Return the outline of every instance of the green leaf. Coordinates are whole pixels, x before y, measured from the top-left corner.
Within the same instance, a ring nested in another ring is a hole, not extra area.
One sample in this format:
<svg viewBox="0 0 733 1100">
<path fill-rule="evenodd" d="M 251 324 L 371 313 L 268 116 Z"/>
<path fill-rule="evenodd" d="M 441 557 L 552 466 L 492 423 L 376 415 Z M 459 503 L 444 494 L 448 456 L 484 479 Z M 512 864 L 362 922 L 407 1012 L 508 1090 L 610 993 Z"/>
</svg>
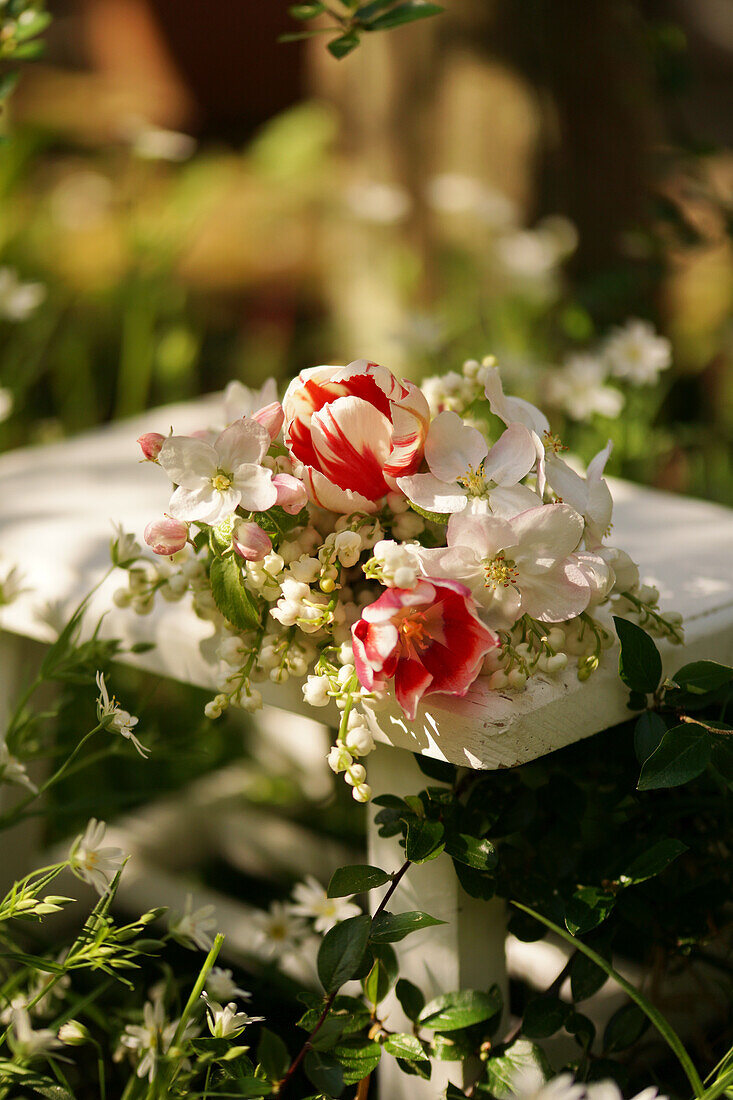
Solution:
<svg viewBox="0 0 733 1100">
<path fill-rule="evenodd" d="M 591 1019 L 583 1014 L 571 1009 L 564 1023 L 565 1030 L 575 1038 L 583 1048 L 589 1048 L 595 1039 L 596 1031 L 595 1025 Z"/>
<path fill-rule="evenodd" d="M 565 913 L 565 924 L 572 935 L 584 934 L 596 927 L 604 921 L 614 907 L 615 899 L 613 895 L 594 886 L 581 886 L 574 893 L 567 903 Z"/>
<path fill-rule="evenodd" d="M 443 849 L 444 826 L 439 822 L 423 818 L 410 822 L 407 830 L 405 852 L 407 859 L 414 863 L 421 863 L 437 857 Z"/>
<path fill-rule="evenodd" d="M 710 759 L 712 746 L 711 738 L 704 730 L 689 723 L 685 723 L 668 730 L 656 750 L 646 761 L 642 767 L 638 785 L 640 791 L 672 787 L 684 784 L 695 778 L 704 771 Z"/>
<path fill-rule="evenodd" d="M 365 954 L 372 922 L 367 914 L 346 919 L 333 927 L 325 936 L 320 946 L 317 963 L 319 979 L 327 993 L 333 993 L 357 973 Z"/>
<path fill-rule="evenodd" d="M 0 77 L 0 100 L 7 98 L 12 92 L 17 84 L 20 74 L 18 70 L 7 71 Z"/>
<path fill-rule="evenodd" d="M 376 1005 L 382 1002 L 387 995 L 398 974 L 398 962 L 394 951 L 388 943 L 374 947 L 376 957 L 373 965 L 363 984 L 365 993 L 370 1003 Z"/>
<path fill-rule="evenodd" d="M 408 2 L 399 4 L 390 11 L 372 20 L 366 27 L 370 31 L 385 30 L 424 18 L 439 14 L 444 10 L 441 6 L 421 0 L 408 0 Z"/>
<path fill-rule="evenodd" d="M 539 1072 L 545 1081 L 550 1077 L 550 1068 L 544 1055 L 540 1048 L 526 1039 L 518 1039 L 508 1047 L 502 1053 L 490 1058 L 486 1064 L 486 1081 L 488 1092 L 498 1100 L 508 1100 L 516 1096 L 516 1079 L 524 1072 L 530 1071 L 534 1073 Z"/>
<path fill-rule="evenodd" d="M 423 509 L 412 502 L 410 502 L 411 509 L 424 518 L 430 521 L 446 527 L 451 517 L 451 513 L 439 513 L 430 511 Z M 374 29 L 373 23 L 369 29 Z"/>
<path fill-rule="evenodd" d="M 279 1080 L 284 1074 L 290 1063 L 290 1055 L 284 1042 L 278 1035 L 266 1028 L 263 1027 L 257 1049 L 257 1059 L 264 1074 L 273 1081 Z"/>
<path fill-rule="evenodd" d="M 638 762 L 642 765 L 659 745 L 667 729 L 666 723 L 655 711 L 645 711 L 637 720 L 634 730 L 634 749 Z"/>
<path fill-rule="evenodd" d="M 643 1011 L 676 1056 L 685 1072 L 696 1097 L 701 1098 L 705 1090 L 696 1068 L 682 1041 L 667 1020 L 645 996 L 621 975 L 599 954 L 589 947 L 581 940 L 574 939 L 566 930 L 535 910 L 515 900 L 511 900 L 510 904 L 532 917 L 590 959 L 621 987 L 627 994 Z"/>
<path fill-rule="evenodd" d="M 671 679 L 682 689 L 694 694 L 704 694 L 713 692 L 733 682 L 733 668 L 710 660 L 702 660 L 684 665 Z"/>
<path fill-rule="evenodd" d="M 626 1049 L 633 1045 L 641 1036 L 648 1026 L 649 1022 L 644 1013 L 637 1004 L 627 1004 L 614 1013 L 608 1022 L 604 1032 L 603 1045 L 605 1053 L 615 1053 Z"/>
<path fill-rule="evenodd" d="M 369 865 L 354 865 L 337 869 L 332 876 L 326 893 L 329 898 L 342 897 L 369 891 L 390 881 L 392 876 L 379 868 Z"/>
<path fill-rule="evenodd" d="M 429 778 L 439 782 L 451 785 L 454 781 L 456 774 L 456 770 L 455 766 L 445 761 L 415 753 L 413 756 L 421 772 Z"/>
<path fill-rule="evenodd" d="M 463 833 L 459 834 L 449 834 L 445 844 L 445 851 L 456 860 L 478 871 L 491 871 L 496 867 L 498 859 L 495 847 L 488 839 L 479 839 Z"/>
<path fill-rule="evenodd" d="M 646 694 L 656 691 L 662 675 L 662 662 L 658 649 L 650 636 L 640 627 L 629 620 L 614 615 L 614 622 L 621 646 L 619 660 L 619 675 L 623 682 L 633 691 Z"/>
<path fill-rule="evenodd" d="M 539 996 L 528 1002 L 524 1012 L 522 1024 L 522 1032 L 528 1039 L 543 1039 L 553 1035 L 562 1028 L 568 1015 L 571 1010 L 569 1005 L 556 996 Z"/>
<path fill-rule="evenodd" d="M 497 986 L 493 986 L 488 992 L 467 990 L 442 995 L 428 1002 L 420 1013 L 419 1022 L 422 1026 L 430 1030 L 445 1032 L 467 1027 L 489 1019 L 502 1010 L 502 995 Z"/>
<path fill-rule="evenodd" d="M 297 20 L 301 21 L 310 19 L 322 14 L 325 9 L 324 4 L 316 0 L 312 2 L 300 3 L 292 5 L 288 8 L 288 12 L 291 17 Z"/>
<path fill-rule="evenodd" d="M 212 560 L 210 570 L 210 579 L 213 598 L 219 610 L 230 623 L 241 630 L 257 629 L 260 625 L 260 616 L 252 597 L 245 587 L 242 578 L 239 560 L 231 554 L 225 557 L 216 557 Z"/>
<path fill-rule="evenodd" d="M 399 979 L 396 984 L 395 991 L 398 1000 L 406 1016 L 413 1022 L 417 1021 L 420 1013 L 425 1004 L 425 999 L 423 994 L 413 983 L 406 979 Z"/>
<path fill-rule="evenodd" d="M 607 980 L 607 974 L 585 955 L 581 953 L 576 953 L 572 960 L 570 968 L 571 990 L 573 1001 L 577 1002 L 587 999 L 600 989 Z"/>
<path fill-rule="evenodd" d="M 405 1059 L 409 1061 L 414 1060 L 425 1060 L 426 1056 L 425 1050 L 417 1037 L 413 1035 L 405 1033 L 397 1033 L 390 1036 L 383 1048 L 390 1054 L 396 1057 Z"/>
<path fill-rule="evenodd" d="M 660 841 L 634 860 L 623 874 L 619 877 L 621 882 L 625 885 L 642 882 L 657 875 L 682 853 L 688 850 L 688 846 L 676 839 L 668 838 Z"/>
<path fill-rule="evenodd" d="M 254 1077 L 249 1077 L 245 1078 L 237 1078 L 236 1089 L 237 1087 L 237 1095 L 252 1100 L 255 1098 L 267 1097 L 272 1095 L 272 1088 L 269 1083 Z"/>
<path fill-rule="evenodd" d="M 345 1084 L 343 1071 L 341 1065 L 332 1054 L 311 1050 L 306 1055 L 304 1061 L 304 1067 L 306 1074 L 313 1085 L 329 1097 L 338 1097 L 342 1092 Z"/>
<path fill-rule="evenodd" d="M 359 45 L 359 36 L 355 32 L 351 31 L 341 36 L 340 36 L 328 43 L 327 47 L 330 53 L 337 59 L 341 59 L 347 55 Z"/>
<path fill-rule="evenodd" d="M 372 942 L 376 944 L 399 942 L 408 935 L 423 928 L 444 924 L 445 922 L 420 911 L 408 911 L 398 914 L 393 914 L 385 911 L 375 917 L 372 923 L 371 936 Z"/>
<path fill-rule="evenodd" d="M 381 1059 L 382 1049 L 379 1043 L 363 1038 L 355 1038 L 339 1044 L 332 1049 L 330 1053 L 342 1066 L 344 1085 L 354 1085 L 375 1071 Z"/>
</svg>

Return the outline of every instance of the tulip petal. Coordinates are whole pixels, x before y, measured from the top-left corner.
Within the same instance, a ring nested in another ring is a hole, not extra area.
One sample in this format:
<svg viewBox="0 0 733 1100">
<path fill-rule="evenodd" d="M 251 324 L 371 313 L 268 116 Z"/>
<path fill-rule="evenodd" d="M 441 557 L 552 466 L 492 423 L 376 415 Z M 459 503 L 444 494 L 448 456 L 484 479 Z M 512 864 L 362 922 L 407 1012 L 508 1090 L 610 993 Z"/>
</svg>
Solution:
<svg viewBox="0 0 733 1100">
<path fill-rule="evenodd" d="M 394 677 L 395 693 L 398 702 L 409 720 L 414 720 L 418 703 L 433 681 L 433 676 L 419 660 L 402 659 L 398 662 Z"/>
<path fill-rule="evenodd" d="M 319 507 L 342 514 L 348 514 L 352 512 L 360 512 L 371 513 L 378 510 L 378 503 L 351 490 L 340 488 L 319 471 L 309 466 L 304 466 L 299 472 L 310 499 Z"/>
<path fill-rule="evenodd" d="M 390 413 L 393 427 L 392 434 L 392 448 L 387 462 L 384 467 L 385 476 L 394 478 L 411 473 L 418 469 L 422 461 L 425 440 L 430 418 L 429 406 L 425 397 L 420 389 L 412 383 L 401 384 L 399 399 L 390 401 Z"/>
<path fill-rule="evenodd" d="M 361 398 L 349 396 L 339 398 L 314 413 L 311 419 L 311 437 L 320 468 L 326 477 L 340 487 L 352 489 L 368 499 L 375 500 L 384 496 L 390 490 L 383 477 L 383 467 L 391 449 L 391 424 L 388 418 L 376 408 Z"/>
</svg>

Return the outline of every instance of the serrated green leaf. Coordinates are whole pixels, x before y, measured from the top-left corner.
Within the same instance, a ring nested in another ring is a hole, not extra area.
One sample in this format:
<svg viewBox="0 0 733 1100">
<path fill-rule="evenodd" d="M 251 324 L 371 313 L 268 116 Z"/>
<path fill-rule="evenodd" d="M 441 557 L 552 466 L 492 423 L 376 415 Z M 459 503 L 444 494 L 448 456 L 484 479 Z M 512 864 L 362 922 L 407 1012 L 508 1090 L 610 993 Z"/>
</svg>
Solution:
<svg viewBox="0 0 733 1100">
<path fill-rule="evenodd" d="M 357 973 L 365 954 L 372 922 L 366 914 L 345 920 L 335 925 L 325 936 L 320 946 L 317 964 L 319 978 L 327 993 L 333 993 Z"/>
<path fill-rule="evenodd" d="M 656 691 L 662 676 L 662 663 L 660 654 L 652 638 L 640 627 L 631 621 L 614 615 L 614 622 L 620 643 L 619 668 L 620 679 L 633 691 L 647 694 Z"/>
<path fill-rule="evenodd" d="M 210 579 L 212 595 L 219 610 L 230 623 L 241 630 L 257 629 L 260 625 L 260 616 L 255 602 L 243 583 L 239 561 L 235 556 L 231 554 L 225 557 L 217 557 L 212 560 L 210 570 Z"/>
<path fill-rule="evenodd" d="M 582 1001 L 591 996 L 601 988 L 608 979 L 607 974 L 583 953 L 578 953 L 573 957 L 570 967 L 571 991 L 573 1001 Z"/>
<path fill-rule="evenodd" d="M 420 1014 L 418 1023 L 430 1030 L 445 1032 L 464 1028 L 489 1019 L 502 1009 L 502 994 L 496 985 L 487 992 L 472 990 L 464 990 L 439 996 L 426 1004 Z"/>
<path fill-rule="evenodd" d="M 518 1039 L 501 1053 L 489 1058 L 486 1064 L 486 1080 L 489 1092 L 498 1100 L 508 1100 L 516 1096 L 516 1080 L 524 1072 L 540 1073 L 541 1079 L 547 1080 L 550 1075 L 550 1067 L 541 1049 L 527 1039 Z"/>
<path fill-rule="evenodd" d="M 712 749 L 712 738 L 701 728 L 686 723 L 672 728 L 666 732 L 655 752 L 647 759 L 642 767 L 638 785 L 638 790 L 642 791 L 679 786 L 692 780 L 702 773 L 709 763 Z"/>
<path fill-rule="evenodd" d="M 420 911 L 408 911 L 398 914 L 383 912 L 372 921 L 371 939 L 374 944 L 399 942 L 408 935 L 424 928 L 444 924 L 445 922 Z"/>
<path fill-rule="evenodd" d="M 344 1085 L 350 1085 L 356 1084 L 375 1071 L 381 1059 L 382 1049 L 379 1043 L 363 1038 L 355 1038 L 339 1044 L 332 1049 L 330 1053 L 342 1066 Z"/>
<path fill-rule="evenodd" d="M 391 875 L 379 868 L 369 865 L 354 865 L 337 869 L 332 876 L 326 893 L 329 898 L 342 897 L 368 891 L 385 884 L 391 880 Z"/>
<path fill-rule="evenodd" d="M 297 20 L 307 20 L 322 14 L 325 10 L 324 4 L 318 0 L 312 0 L 312 2 L 305 2 L 292 5 L 288 8 L 288 12 L 291 17 Z"/>
<path fill-rule="evenodd" d="M 649 1022 L 640 1007 L 635 1004 L 626 1004 L 611 1016 L 604 1031 L 603 1042 L 604 1051 L 608 1053 L 615 1053 L 629 1048 L 639 1039 L 648 1026 Z"/>
<path fill-rule="evenodd" d="M 262 1028 L 261 1034 L 257 1049 L 257 1059 L 265 1076 L 274 1081 L 279 1080 L 284 1074 L 290 1062 L 290 1056 L 284 1041 L 278 1035 L 266 1028 Z"/>
<path fill-rule="evenodd" d="M 310 1049 L 304 1060 L 304 1069 L 309 1079 L 314 1086 L 329 1097 L 340 1097 L 345 1085 L 343 1071 L 340 1064 L 332 1054 Z"/>
<path fill-rule="evenodd" d="M 603 922 L 607 917 L 615 905 L 615 897 L 611 894 L 594 886 L 580 886 L 568 901 L 565 911 L 565 922 L 569 932 L 573 935 L 583 935 Z"/>
</svg>

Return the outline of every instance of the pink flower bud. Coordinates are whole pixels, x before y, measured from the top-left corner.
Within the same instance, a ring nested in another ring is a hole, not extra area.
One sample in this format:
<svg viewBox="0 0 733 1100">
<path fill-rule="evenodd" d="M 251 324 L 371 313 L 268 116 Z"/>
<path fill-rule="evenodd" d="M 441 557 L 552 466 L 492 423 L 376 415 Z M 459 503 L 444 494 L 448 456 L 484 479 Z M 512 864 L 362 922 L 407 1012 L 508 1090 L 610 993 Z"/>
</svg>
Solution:
<svg viewBox="0 0 733 1100">
<path fill-rule="evenodd" d="M 167 517 L 148 523 L 144 533 L 144 540 L 154 553 L 163 556 L 170 556 L 181 550 L 186 544 L 188 536 L 188 528 L 186 524 L 178 520 Z"/>
<path fill-rule="evenodd" d="M 250 561 L 261 561 L 272 549 L 272 543 L 270 538 L 264 530 L 256 523 L 252 521 L 239 523 L 233 534 L 233 548 L 244 559 Z"/>
<path fill-rule="evenodd" d="M 151 461 L 156 461 L 165 438 L 161 433 L 154 432 L 144 434 L 138 438 L 137 442 L 140 446 L 145 459 Z"/>
<path fill-rule="evenodd" d="M 304 507 L 307 501 L 307 492 L 303 483 L 292 475 L 280 473 L 274 476 L 272 480 L 277 490 L 277 497 L 276 504 L 283 508 L 288 514 L 295 515 Z"/>
<path fill-rule="evenodd" d="M 252 414 L 252 418 L 260 423 L 269 433 L 271 440 L 274 440 L 279 434 L 283 425 L 284 419 L 284 412 L 281 403 L 276 401 L 265 406 Z"/>
</svg>

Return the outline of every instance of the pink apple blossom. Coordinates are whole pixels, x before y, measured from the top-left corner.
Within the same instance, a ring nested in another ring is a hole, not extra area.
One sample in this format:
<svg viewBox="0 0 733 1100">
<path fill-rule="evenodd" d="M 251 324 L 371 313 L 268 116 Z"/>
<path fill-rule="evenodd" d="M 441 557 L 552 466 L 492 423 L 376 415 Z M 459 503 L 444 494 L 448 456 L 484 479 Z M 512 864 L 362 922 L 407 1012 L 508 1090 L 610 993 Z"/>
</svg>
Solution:
<svg viewBox="0 0 733 1100">
<path fill-rule="evenodd" d="M 463 696 L 479 674 L 485 655 L 499 644 L 497 636 L 479 620 L 469 589 L 453 580 L 420 579 L 414 589 L 389 588 L 372 604 L 365 608 L 360 619 L 352 628 L 355 667 L 361 684 L 369 690 L 384 687 L 393 679 L 396 698 L 408 719 L 414 720 L 418 703 L 424 696 L 439 693 Z"/>
<path fill-rule="evenodd" d="M 425 458 L 430 472 L 398 478 L 397 484 L 411 501 L 424 510 L 441 513 L 455 513 L 465 510 L 482 512 L 489 511 L 502 515 L 514 515 L 539 503 L 537 495 L 529 488 L 518 483 L 534 468 L 537 457 L 537 448 L 530 432 L 522 423 L 512 423 L 491 448 L 481 432 L 465 423 L 454 411 L 443 411 L 431 422 L 425 445 Z"/>
<path fill-rule="evenodd" d="M 166 437 L 156 432 L 150 432 L 140 436 L 137 441 L 146 460 L 152 461 L 156 461 Z"/>
<path fill-rule="evenodd" d="M 583 534 L 583 518 L 565 503 L 535 507 L 508 520 L 493 516 L 463 513 L 450 517 L 446 549 L 422 551 L 423 568 L 431 575 L 454 577 L 468 586 L 489 625 L 497 629 L 508 629 L 525 613 L 543 622 L 561 622 L 579 614 L 587 608 L 595 587 L 588 575 L 590 563 L 586 554 L 582 563 L 576 551 Z M 598 558 L 599 570 L 605 566 Z"/>
<path fill-rule="evenodd" d="M 283 400 L 285 415 L 285 439 L 296 473 L 305 483 L 309 496 L 319 506 L 344 514 L 356 511 L 375 512 L 385 495 L 396 487 L 396 479 L 415 472 L 420 467 L 429 418 L 428 402 L 417 386 L 410 382 L 400 382 L 384 367 L 361 359 L 345 367 L 322 366 L 303 371 L 290 385 Z"/>
<path fill-rule="evenodd" d="M 275 440 L 279 434 L 282 428 L 284 420 L 284 413 L 283 408 L 279 401 L 274 401 L 257 410 L 252 413 L 252 418 L 266 428 L 270 436 L 271 440 Z"/>
<path fill-rule="evenodd" d="M 186 523 L 174 518 L 166 517 L 150 522 L 146 527 L 144 533 L 144 539 L 147 545 L 152 549 L 155 554 L 166 556 L 170 556 L 183 549 L 187 542 L 188 536 L 188 527 Z"/>
<path fill-rule="evenodd" d="M 307 502 L 307 491 L 302 481 L 292 475 L 280 473 L 273 476 L 273 483 L 277 490 L 277 505 L 283 508 L 288 514 L 295 515 L 299 513 Z"/>
<path fill-rule="evenodd" d="M 584 517 L 586 524 L 586 544 L 596 548 L 610 532 L 612 521 L 613 501 L 609 487 L 602 475 L 612 450 L 612 441 L 595 456 L 588 465 L 585 478 L 572 469 L 559 455 L 548 455 L 547 466 L 547 477 L 550 484 L 560 498 Z"/>
<path fill-rule="evenodd" d="M 247 521 L 238 523 L 234 530 L 232 543 L 236 553 L 247 561 L 261 561 L 272 549 L 272 542 L 268 534 L 256 523 L 252 521 Z"/>
</svg>

